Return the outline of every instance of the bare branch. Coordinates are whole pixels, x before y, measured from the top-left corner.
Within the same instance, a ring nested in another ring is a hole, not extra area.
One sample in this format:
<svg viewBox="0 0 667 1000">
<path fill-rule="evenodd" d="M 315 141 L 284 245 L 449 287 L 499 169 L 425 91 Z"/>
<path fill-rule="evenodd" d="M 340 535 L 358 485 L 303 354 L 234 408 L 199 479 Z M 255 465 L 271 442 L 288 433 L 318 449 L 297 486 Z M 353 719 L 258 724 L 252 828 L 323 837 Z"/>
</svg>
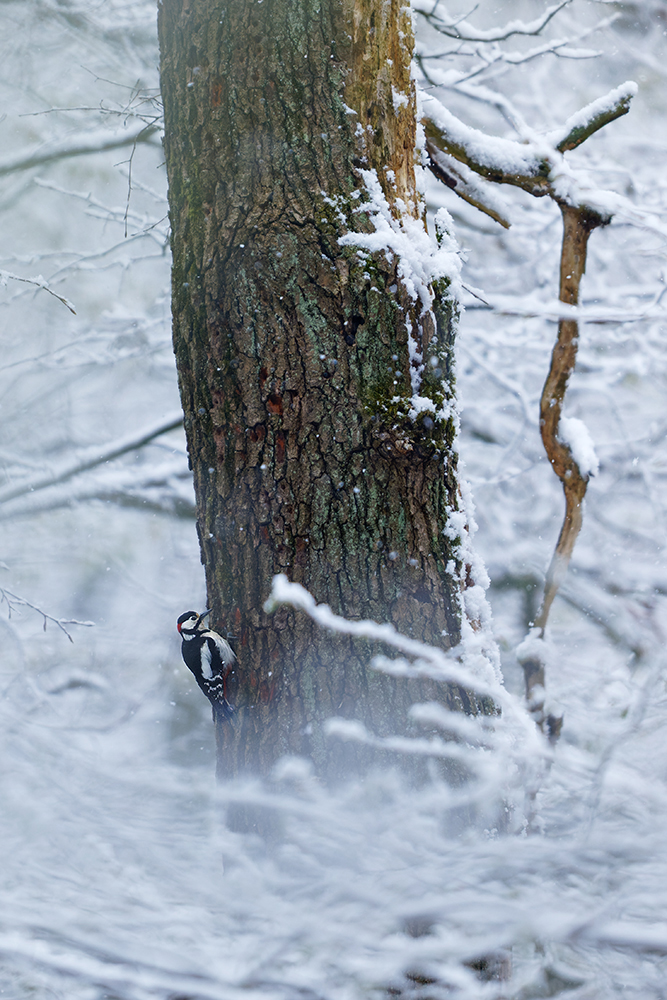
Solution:
<svg viewBox="0 0 667 1000">
<path fill-rule="evenodd" d="M 24 495 L 64 482 L 75 476 L 129 452 L 137 450 L 163 434 L 180 427 L 183 419 L 181 412 L 170 416 L 157 424 L 144 429 L 137 434 L 127 436 L 101 449 L 97 447 L 89 450 L 72 463 L 57 471 L 33 480 L 29 480 L 0 492 L 0 503 L 4 503 Z"/>
<path fill-rule="evenodd" d="M 464 48 L 465 42 L 460 42 L 458 47 L 442 53 L 424 52 L 416 54 L 416 60 L 428 84 L 453 89 L 475 99 L 480 99 L 495 105 L 517 130 L 522 137 L 529 132 L 516 122 L 516 109 L 507 117 L 507 100 L 494 91 L 488 91 L 478 83 L 471 87 L 465 85 L 471 81 L 499 76 L 514 66 L 521 65 L 548 54 L 561 58 L 576 59 L 590 59 L 601 55 L 599 51 L 591 49 L 572 48 L 572 46 L 613 23 L 618 18 L 616 14 L 571 37 L 548 40 L 524 52 L 506 52 L 495 46 L 490 54 L 484 51 L 480 44 L 474 51 Z M 450 59 L 455 56 L 477 58 L 477 63 L 465 72 L 448 69 L 443 73 L 429 65 L 442 59 Z M 562 138 L 563 133 L 558 131 L 558 138 Z"/>
<path fill-rule="evenodd" d="M 42 501 L 22 508 L 14 508 L 7 512 L 0 510 L 0 521 L 10 520 L 14 522 L 19 518 L 29 518 L 39 514 L 65 509 L 70 509 L 77 504 L 97 501 L 103 503 L 112 504 L 120 508 L 135 510 L 145 513 L 166 515 L 181 520 L 193 521 L 196 517 L 196 506 L 193 500 L 189 501 L 178 495 L 169 495 L 165 492 L 164 496 L 156 498 L 145 495 L 142 491 L 143 487 L 141 483 L 136 489 L 122 487 L 111 489 L 96 488 L 78 491 L 67 496 L 59 495 L 54 498 L 47 494 Z"/>
<path fill-rule="evenodd" d="M 80 135 L 70 140 L 62 140 L 49 148 L 40 147 L 29 154 L 22 154 L 0 162 L 0 176 L 3 176 L 72 157 L 97 153 L 151 141 L 160 128 L 157 124 L 142 125 L 141 129 L 119 133 L 105 130 L 94 133 L 86 139 L 82 139 Z"/>
<path fill-rule="evenodd" d="M 55 485 L 35 495 L 29 494 L 0 505 L 0 521 L 29 517 L 55 510 L 73 507 L 81 503 L 92 502 L 111 503 L 117 506 L 191 520 L 196 514 L 191 475 L 188 471 L 184 455 L 172 456 L 172 460 L 153 465 L 151 462 L 137 472 L 136 466 L 132 465 L 121 469 L 103 466 L 92 472 L 77 486 L 68 483 Z"/>
<path fill-rule="evenodd" d="M 134 107 L 114 108 L 109 108 L 101 104 L 97 106 L 54 106 L 43 110 L 21 114 L 19 118 L 36 117 L 59 113 L 65 113 L 86 112 L 98 115 L 104 115 L 120 117 L 126 121 L 132 118 L 139 119 L 147 125 L 158 125 L 161 120 L 161 114 L 156 111 L 150 114 L 138 111 L 136 102 Z M 156 97 L 144 97 L 141 103 L 156 105 Z"/>
<path fill-rule="evenodd" d="M 46 631 L 47 622 L 52 622 L 66 635 L 70 642 L 74 641 L 66 626 L 70 626 L 75 625 L 85 627 L 94 627 L 95 623 L 91 621 L 82 621 L 74 619 L 63 619 L 54 617 L 29 601 L 3 588 L 0 588 L 0 601 L 7 605 L 9 618 L 18 607 L 27 607 L 33 610 L 43 617 L 43 629 Z"/>
<path fill-rule="evenodd" d="M 130 209 L 130 204 L 132 192 L 132 174 L 133 162 L 137 147 L 136 141 L 133 145 L 128 161 L 128 185 L 125 209 L 123 218 L 124 228 L 124 237 L 127 238 L 128 234 L 128 221 Z"/>
<path fill-rule="evenodd" d="M 93 217 L 100 218 L 106 221 L 122 224 L 126 221 L 131 222 L 137 228 L 137 232 L 123 238 L 133 240 L 147 235 L 163 249 L 166 244 L 166 235 L 158 231 L 154 232 L 161 223 L 167 220 L 168 216 L 163 216 L 156 221 L 146 215 L 142 217 L 125 207 L 110 207 L 93 197 L 91 193 L 71 190 L 41 178 L 35 178 L 34 183 L 38 186 L 84 202 L 88 207 L 88 213 Z M 101 251 L 79 255 L 81 259 L 91 260 L 106 255 L 119 247 L 128 245 L 123 240 Z M 139 187 L 161 204 L 165 204 L 163 199 L 145 185 L 141 185 L 133 180 L 133 187 Z"/>
</svg>

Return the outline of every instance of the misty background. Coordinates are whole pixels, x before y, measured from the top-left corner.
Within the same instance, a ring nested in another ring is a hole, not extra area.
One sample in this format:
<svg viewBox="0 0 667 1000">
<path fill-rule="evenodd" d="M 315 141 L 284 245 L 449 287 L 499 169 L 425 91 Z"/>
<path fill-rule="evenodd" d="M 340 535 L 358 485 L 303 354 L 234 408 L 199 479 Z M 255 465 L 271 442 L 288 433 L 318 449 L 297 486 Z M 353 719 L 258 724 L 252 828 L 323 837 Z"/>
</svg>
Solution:
<svg viewBox="0 0 667 1000">
<path fill-rule="evenodd" d="M 492 763 L 470 748 L 470 788 L 454 789 L 436 775 L 421 789 L 407 789 L 392 771 L 331 791 L 318 786 L 304 761 L 283 761 L 267 787 L 247 781 L 215 787 L 211 710 L 181 661 L 175 618 L 206 601 L 170 336 L 168 221 L 161 142 L 155 5 L 147 0 L 5 0 L 0 6 L 0 466 L 0 990 L 3 998 L 307 998 L 406 997 L 665 997 L 667 993 L 667 786 L 665 655 L 666 300 L 667 3 L 607 3 L 571 0 L 539 35 L 463 45 L 444 38 L 416 13 L 418 76 L 462 120 L 495 135 L 513 135 L 501 105 L 508 100 L 534 128 L 546 131 L 629 78 L 640 84 L 630 112 L 567 155 L 592 184 L 624 195 L 627 207 L 590 239 L 578 363 L 564 411 L 586 422 L 601 464 L 588 489 L 583 529 L 549 628 L 548 698 L 566 719 L 554 756 L 499 743 Z M 477 506 L 475 543 L 491 575 L 489 597 L 508 690 L 521 696 L 523 682 L 514 652 L 539 604 L 543 579 L 562 521 L 563 499 L 539 438 L 538 403 L 554 339 L 562 219 L 554 203 L 503 189 L 511 229 L 505 230 L 427 177 L 429 213 L 444 205 L 455 219 L 467 288 L 458 338 L 461 467 Z M 232 832 L 224 820 L 231 803 L 255 802 L 281 817 L 277 843 Z M 547 9 L 528 1 L 448 9 L 484 30 Z M 479 982 L 468 963 L 483 955 L 512 953 L 512 985 Z"/>
</svg>

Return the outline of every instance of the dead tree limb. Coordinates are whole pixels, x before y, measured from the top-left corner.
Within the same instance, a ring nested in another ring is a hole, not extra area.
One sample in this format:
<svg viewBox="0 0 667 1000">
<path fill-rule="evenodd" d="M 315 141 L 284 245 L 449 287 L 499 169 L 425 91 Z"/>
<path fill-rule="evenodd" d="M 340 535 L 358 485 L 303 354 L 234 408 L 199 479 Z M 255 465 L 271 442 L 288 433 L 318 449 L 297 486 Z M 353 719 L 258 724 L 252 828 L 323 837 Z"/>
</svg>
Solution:
<svg viewBox="0 0 667 1000">
<path fill-rule="evenodd" d="M 611 216 L 598 209 L 573 187 L 567 198 L 558 184 L 563 160 L 564 152 L 574 149 L 602 127 L 627 113 L 637 87 L 629 81 L 574 115 L 561 128 L 540 140 L 522 142 L 488 137 L 461 122 L 430 95 L 422 102 L 427 116 L 423 120 L 430 167 L 435 176 L 469 202 L 507 227 L 508 221 L 496 211 L 486 193 L 488 182 L 515 185 L 537 197 L 548 196 L 558 204 L 563 218 L 559 300 L 571 306 L 578 306 L 580 282 L 585 269 L 588 240 L 593 229 L 609 224 Z M 546 454 L 564 489 L 566 514 L 546 577 L 543 599 L 531 631 L 531 639 L 543 639 L 551 606 L 568 567 L 582 523 L 582 508 L 591 470 L 579 467 L 560 425 L 569 379 L 574 369 L 579 341 L 579 325 L 577 319 L 561 318 L 540 405 L 540 430 Z M 545 658 L 541 647 L 531 640 L 518 655 L 524 671 L 527 701 L 538 725 L 555 743 L 563 720 L 545 711 Z M 455 162 L 484 179 L 476 186 L 465 185 L 452 167 Z"/>
<path fill-rule="evenodd" d="M 563 405 L 570 377 L 574 370 L 579 342 L 579 325 L 576 319 L 560 319 L 558 326 L 558 337 L 552 353 L 551 364 L 544 386 L 540 403 L 540 431 L 546 454 L 563 487 L 565 499 L 565 515 L 558 540 L 546 576 L 543 600 L 533 625 L 538 638 L 543 638 L 552 604 L 567 571 L 576 540 L 582 526 L 583 502 L 590 475 L 588 471 L 580 469 L 569 446 L 559 435 Z M 580 282 L 585 270 L 588 239 L 593 229 L 609 223 L 609 219 L 585 207 L 569 205 L 559 202 L 564 224 L 560 268 L 560 302 L 578 306 Z M 534 655 L 522 660 L 527 699 L 540 726 L 545 728 L 552 740 L 558 737 L 563 719 L 544 713 L 545 661 Z"/>
</svg>

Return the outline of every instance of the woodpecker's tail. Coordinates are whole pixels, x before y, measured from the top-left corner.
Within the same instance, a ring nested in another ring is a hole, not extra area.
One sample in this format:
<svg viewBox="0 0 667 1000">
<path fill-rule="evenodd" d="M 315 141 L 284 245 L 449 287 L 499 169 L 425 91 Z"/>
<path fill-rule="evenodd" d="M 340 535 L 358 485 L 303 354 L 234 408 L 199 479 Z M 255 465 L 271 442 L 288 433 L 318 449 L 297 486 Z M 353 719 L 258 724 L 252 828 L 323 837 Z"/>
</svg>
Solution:
<svg viewBox="0 0 667 1000">
<path fill-rule="evenodd" d="M 235 713 L 234 709 L 227 700 L 223 698 L 221 701 L 212 702 L 213 720 L 215 725 L 219 719 L 226 721 L 233 725 L 233 722 Z"/>
</svg>

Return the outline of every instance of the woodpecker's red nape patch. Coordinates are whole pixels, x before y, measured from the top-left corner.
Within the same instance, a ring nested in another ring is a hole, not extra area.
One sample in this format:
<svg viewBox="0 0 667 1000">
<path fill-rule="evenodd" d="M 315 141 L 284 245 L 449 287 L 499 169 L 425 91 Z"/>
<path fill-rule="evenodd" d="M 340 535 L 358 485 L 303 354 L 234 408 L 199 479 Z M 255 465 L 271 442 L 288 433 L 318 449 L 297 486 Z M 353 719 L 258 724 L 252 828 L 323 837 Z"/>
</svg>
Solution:
<svg viewBox="0 0 667 1000">
<path fill-rule="evenodd" d="M 177 630 L 179 631 L 179 635 L 181 632 L 181 623 L 177 623 Z"/>
</svg>

